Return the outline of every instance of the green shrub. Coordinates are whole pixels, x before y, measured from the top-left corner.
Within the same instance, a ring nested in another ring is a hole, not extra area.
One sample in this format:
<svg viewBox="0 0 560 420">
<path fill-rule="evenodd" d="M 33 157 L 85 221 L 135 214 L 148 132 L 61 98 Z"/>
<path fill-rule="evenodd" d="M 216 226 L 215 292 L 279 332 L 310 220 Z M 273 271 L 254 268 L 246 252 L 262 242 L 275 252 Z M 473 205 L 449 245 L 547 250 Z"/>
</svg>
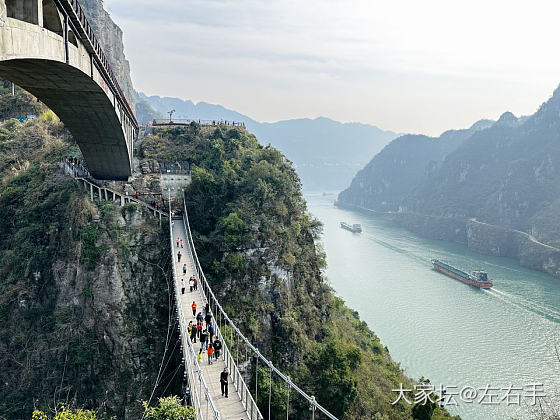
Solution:
<svg viewBox="0 0 560 420">
<path fill-rule="evenodd" d="M 190 407 L 186 407 L 182 405 L 178 397 L 174 396 L 170 396 L 168 397 L 160 398 L 156 407 L 148 407 L 147 401 L 143 403 L 145 410 L 144 419 L 149 420 L 196 420 L 196 412 L 194 408 Z"/>
<path fill-rule="evenodd" d="M 43 411 L 35 410 L 32 415 L 32 420 L 96 420 L 96 416 L 95 412 L 87 410 L 77 409 L 76 410 L 70 409 L 63 405 L 57 411 L 53 417 L 48 417 Z"/>
</svg>

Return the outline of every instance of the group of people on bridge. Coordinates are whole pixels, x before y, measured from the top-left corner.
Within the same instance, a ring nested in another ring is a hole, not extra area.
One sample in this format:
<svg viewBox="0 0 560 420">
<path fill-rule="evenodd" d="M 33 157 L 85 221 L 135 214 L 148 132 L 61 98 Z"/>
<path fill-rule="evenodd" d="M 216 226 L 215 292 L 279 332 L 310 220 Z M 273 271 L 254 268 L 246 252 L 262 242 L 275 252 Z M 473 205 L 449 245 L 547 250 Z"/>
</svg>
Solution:
<svg viewBox="0 0 560 420">
<path fill-rule="evenodd" d="M 211 312 L 209 303 L 205 303 L 204 308 L 197 313 L 198 304 L 193 300 L 191 305 L 193 320 L 189 321 L 187 328 L 187 334 L 193 343 L 197 343 L 197 338 L 200 343 L 200 348 L 197 354 L 197 361 L 201 364 L 204 352 L 207 356 L 208 364 L 211 365 L 214 361 L 219 359 L 222 348 L 222 344 L 218 336 Z M 228 372 L 226 367 L 220 374 L 221 395 L 228 398 Z M 198 279 L 193 274 L 189 279 L 189 284 L 190 292 L 196 291 L 198 286 Z M 181 278 L 181 294 L 184 295 L 186 287 L 184 278 Z M 176 238 L 177 247 L 184 248 L 184 243 L 181 238 Z M 183 263 L 183 275 L 187 274 L 187 265 Z M 181 259 L 181 252 L 179 249 L 178 254 L 178 263 Z"/>
<path fill-rule="evenodd" d="M 202 362 L 203 352 L 207 355 L 208 364 L 212 364 L 213 360 L 217 360 L 220 356 L 222 348 L 222 343 L 217 335 L 208 303 L 206 303 L 202 311 L 197 312 L 197 303 L 193 301 L 191 307 L 193 316 L 196 322 L 190 321 L 187 327 L 187 333 L 193 343 L 196 343 L 198 338 L 200 344 L 200 348 L 197 357 L 198 363 Z M 226 368 L 220 375 L 221 390 L 222 396 L 228 397 L 228 383 L 227 381 L 228 373 Z M 194 283 L 196 286 L 196 279 L 194 276 L 190 279 L 195 281 Z"/>
<path fill-rule="evenodd" d="M 60 161 L 61 163 L 65 163 L 72 168 L 73 174 L 74 177 L 78 177 L 89 178 L 90 174 L 87 168 L 83 159 L 79 159 L 75 157 L 67 157 L 65 158 L 61 158 Z"/>
</svg>

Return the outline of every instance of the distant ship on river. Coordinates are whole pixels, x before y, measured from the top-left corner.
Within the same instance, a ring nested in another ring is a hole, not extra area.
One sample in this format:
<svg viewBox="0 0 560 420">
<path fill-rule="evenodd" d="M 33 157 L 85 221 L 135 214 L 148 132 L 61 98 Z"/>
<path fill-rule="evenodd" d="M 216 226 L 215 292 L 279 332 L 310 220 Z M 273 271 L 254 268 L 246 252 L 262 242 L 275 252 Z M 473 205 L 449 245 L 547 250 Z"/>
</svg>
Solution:
<svg viewBox="0 0 560 420">
<path fill-rule="evenodd" d="M 469 274 L 455 267 L 435 259 L 432 259 L 433 269 L 462 282 L 478 288 L 489 289 L 494 285 L 485 271 L 478 269 Z"/>
<path fill-rule="evenodd" d="M 343 222 L 340 223 L 341 228 L 348 230 L 354 233 L 361 233 L 362 231 L 361 224 L 355 224 L 351 225 L 347 223 Z"/>
</svg>

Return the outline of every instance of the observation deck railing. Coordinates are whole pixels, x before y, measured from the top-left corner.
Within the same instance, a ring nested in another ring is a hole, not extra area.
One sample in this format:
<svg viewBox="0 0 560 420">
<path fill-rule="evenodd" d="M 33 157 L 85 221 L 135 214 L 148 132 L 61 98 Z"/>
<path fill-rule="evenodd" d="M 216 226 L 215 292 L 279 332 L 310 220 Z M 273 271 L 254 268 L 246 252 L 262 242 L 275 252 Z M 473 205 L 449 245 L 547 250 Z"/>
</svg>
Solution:
<svg viewBox="0 0 560 420">
<path fill-rule="evenodd" d="M 192 123 L 196 123 L 204 126 L 208 126 L 217 127 L 221 125 L 232 127 L 245 127 L 245 123 L 237 121 L 216 119 L 217 120 L 193 119 L 174 119 L 170 120 L 160 119 L 154 119 L 151 125 L 154 127 L 177 126 L 187 126 Z"/>
</svg>

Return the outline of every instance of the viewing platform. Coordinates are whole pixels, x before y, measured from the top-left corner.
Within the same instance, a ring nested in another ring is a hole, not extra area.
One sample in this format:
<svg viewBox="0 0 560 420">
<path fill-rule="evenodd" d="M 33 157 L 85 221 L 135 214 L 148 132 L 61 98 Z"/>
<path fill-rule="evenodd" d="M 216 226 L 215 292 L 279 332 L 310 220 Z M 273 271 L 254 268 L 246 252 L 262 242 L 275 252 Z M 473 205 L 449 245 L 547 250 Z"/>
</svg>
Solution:
<svg viewBox="0 0 560 420">
<path fill-rule="evenodd" d="M 156 128 L 161 127 L 188 126 L 193 123 L 195 123 L 205 127 L 216 127 L 221 126 L 246 128 L 244 122 L 235 121 L 229 120 L 222 120 L 218 119 L 214 120 L 192 119 L 179 119 L 167 120 L 159 119 L 155 119 L 146 125 Z"/>
</svg>

